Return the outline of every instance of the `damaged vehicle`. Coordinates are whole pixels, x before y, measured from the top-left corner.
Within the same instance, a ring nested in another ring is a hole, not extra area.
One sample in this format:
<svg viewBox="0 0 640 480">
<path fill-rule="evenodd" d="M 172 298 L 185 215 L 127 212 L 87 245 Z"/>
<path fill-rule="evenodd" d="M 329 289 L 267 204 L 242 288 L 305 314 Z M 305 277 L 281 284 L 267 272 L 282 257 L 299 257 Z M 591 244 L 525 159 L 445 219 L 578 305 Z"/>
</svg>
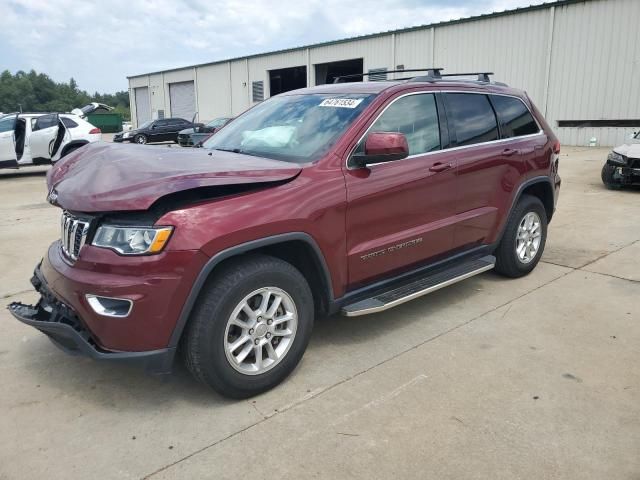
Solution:
<svg viewBox="0 0 640 480">
<path fill-rule="evenodd" d="M 233 119 L 226 117 L 219 117 L 203 125 L 196 125 L 193 127 L 179 131 L 177 139 L 178 144 L 183 147 L 187 147 L 198 146 L 208 138 L 219 130 Z"/>
<path fill-rule="evenodd" d="M 511 278 L 530 274 L 542 256 L 561 183 L 558 171 L 560 143 L 526 93 L 491 81 L 483 73 L 475 80 L 449 78 L 432 69 L 429 74 L 406 80 L 347 83 L 311 87 L 274 96 L 239 116 L 197 149 L 130 148 L 117 144 L 95 143 L 58 162 L 47 174 L 48 202 L 60 208 L 60 233 L 36 267 L 31 282 L 41 297 L 35 306 L 14 302 L 8 307 L 14 318 L 39 330 L 65 351 L 107 361 L 139 363 L 152 373 L 169 373 L 178 352 L 195 378 L 226 396 L 242 399 L 266 391 L 283 381 L 300 362 L 310 338 L 315 319 L 337 313 L 350 317 L 383 311 L 491 269 Z"/>
<path fill-rule="evenodd" d="M 605 186 L 610 189 L 619 189 L 628 186 L 640 186 L 640 130 L 629 136 L 628 141 L 624 144 L 615 148 L 609 154 L 606 162 L 601 171 L 601 179 Z"/>
<path fill-rule="evenodd" d="M 0 168 L 16 168 L 26 166 L 48 164 L 53 163 L 77 149 L 89 143 L 100 141 L 102 137 L 101 130 L 90 123 L 86 120 L 86 115 L 98 110 L 112 110 L 110 106 L 94 102 L 80 109 L 75 109 L 70 113 L 11 113 L 0 116 Z"/>
</svg>

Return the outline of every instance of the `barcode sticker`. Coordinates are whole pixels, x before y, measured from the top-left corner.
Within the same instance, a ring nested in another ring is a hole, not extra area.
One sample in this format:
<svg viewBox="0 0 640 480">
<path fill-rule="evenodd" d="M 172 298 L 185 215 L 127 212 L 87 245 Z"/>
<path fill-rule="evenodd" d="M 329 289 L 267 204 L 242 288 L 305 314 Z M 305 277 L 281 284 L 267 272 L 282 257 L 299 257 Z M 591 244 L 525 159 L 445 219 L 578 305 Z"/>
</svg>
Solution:
<svg viewBox="0 0 640 480">
<path fill-rule="evenodd" d="M 329 98 L 322 101 L 318 106 L 324 107 L 347 108 L 355 108 L 362 102 L 362 98 L 358 99 L 346 98 Z"/>
</svg>

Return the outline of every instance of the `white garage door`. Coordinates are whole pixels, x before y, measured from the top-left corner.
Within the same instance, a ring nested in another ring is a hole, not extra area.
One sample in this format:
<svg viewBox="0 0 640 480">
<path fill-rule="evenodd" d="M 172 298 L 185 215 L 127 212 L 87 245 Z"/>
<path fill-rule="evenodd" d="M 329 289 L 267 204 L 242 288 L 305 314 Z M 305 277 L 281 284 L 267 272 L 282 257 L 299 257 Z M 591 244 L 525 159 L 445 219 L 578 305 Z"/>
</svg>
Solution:
<svg viewBox="0 0 640 480">
<path fill-rule="evenodd" d="M 136 117 L 137 127 L 150 120 L 151 120 L 150 101 L 149 95 L 149 91 L 148 87 L 139 87 L 134 89 L 136 112 Z"/>
<path fill-rule="evenodd" d="M 170 98 L 170 107 L 171 117 L 176 117 L 191 121 L 196 109 L 195 100 L 195 95 L 194 82 L 192 81 L 173 83 L 169 84 Z"/>
</svg>

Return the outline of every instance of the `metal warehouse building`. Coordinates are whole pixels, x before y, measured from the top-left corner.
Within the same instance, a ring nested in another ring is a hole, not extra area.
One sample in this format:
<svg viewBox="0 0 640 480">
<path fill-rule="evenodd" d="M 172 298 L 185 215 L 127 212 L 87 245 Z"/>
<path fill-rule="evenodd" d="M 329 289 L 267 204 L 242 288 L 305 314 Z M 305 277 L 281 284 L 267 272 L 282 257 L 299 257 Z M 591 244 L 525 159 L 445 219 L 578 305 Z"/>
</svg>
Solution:
<svg viewBox="0 0 640 480">
<path fill-rule="evenodd" d="M 266 98 L 288 90 L 332 82 L 336 76 L 364 72 L 375 73 L 362 80 L 374 81 L 408 75 L 386 73 L 387 70 L 442 67 L 445 73 L 472 71 L 493 71 L 495 79 L 528 92 L 564 144 L 585 145 L 594 136 L 599 145 L 621 144 L 626 136 L 640 127 L 640 0 L 563 0 L 555 2 L 473 17 L 352 38 L 261 54 L 128 77 L 133 121 L 138 125 L 150 119 L 174 116 L 190 119 L 196 111 L 201 122 L 221 116 L 234 116 Z"/>
</svg>

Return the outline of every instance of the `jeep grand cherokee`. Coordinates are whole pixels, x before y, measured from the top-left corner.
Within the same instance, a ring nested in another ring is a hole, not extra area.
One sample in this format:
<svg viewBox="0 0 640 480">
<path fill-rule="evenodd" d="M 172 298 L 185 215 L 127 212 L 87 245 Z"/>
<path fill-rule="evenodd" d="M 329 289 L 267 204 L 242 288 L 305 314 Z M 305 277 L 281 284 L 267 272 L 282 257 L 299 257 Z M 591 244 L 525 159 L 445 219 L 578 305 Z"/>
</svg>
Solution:
<svg viewBox="0 0 640 480">
<path fill-rule="evenodd" d="M 489 82 L 486 74 L 475 80 L 454 80 L 432 70 L 428 75 L 402 81 L 338 83 L 284 93 L 253 107 L 197 149 L 129 148 L 121 145 L 93 144 L 57 163 L 48 174 L 49 201 L 61 208 L 61 238 L 53 243 L 37 267 L 31 282 L 42 296 L 35 306 L 14 303 L 8 307 L 16 318 L 44 332 L 61 348 L 98 359 L 141 362 L 152 372 L 169 372 L 178 349 L 195 377 L 223 394 L 240 399 L 274 387 L 292 372 L 305 351 L 315 318 L 341 311 L 346 317 L 378 312 L 493 268 L 509 278 L 529 274 L 541 258 L 559 190 L 558 159 L 560 144 L 525 92 Z"/>
</svg>

